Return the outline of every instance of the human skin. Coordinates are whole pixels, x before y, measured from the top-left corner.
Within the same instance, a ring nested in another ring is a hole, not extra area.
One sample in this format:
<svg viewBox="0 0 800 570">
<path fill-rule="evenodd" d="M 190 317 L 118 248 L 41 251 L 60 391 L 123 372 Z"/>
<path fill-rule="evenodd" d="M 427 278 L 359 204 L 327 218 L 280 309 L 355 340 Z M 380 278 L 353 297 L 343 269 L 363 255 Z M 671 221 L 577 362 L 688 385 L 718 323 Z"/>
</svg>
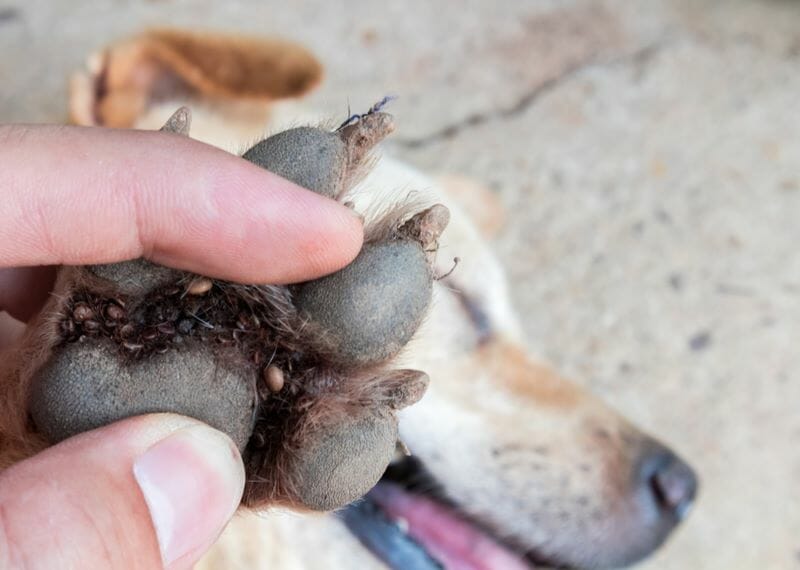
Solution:
<svg viewBox="0 0 800 570">
<path fill-rule="evenodd" d="M 47 126 L 5 126 L 0 131 L 0 310 L 24 322 L 40 309 L 51 289 L 57 265 L 109 263 L 143 256 L 160 264 L 242 283 L 288 283 L 317 278 L 345 266 L 358 254 L 363 236 L 360 218 L 347 208 L 298 187 L 235 156 L 187 138 L 163 133 Z M 0 474 L 0 568 L 102 567 L 119 568 L 190 568 L 217 537 L 240 501 L 245 477 L 238 451 L 226 436 L 188 418 L 162 413 L 134 418 L 72 438 Z"/>
</svg>

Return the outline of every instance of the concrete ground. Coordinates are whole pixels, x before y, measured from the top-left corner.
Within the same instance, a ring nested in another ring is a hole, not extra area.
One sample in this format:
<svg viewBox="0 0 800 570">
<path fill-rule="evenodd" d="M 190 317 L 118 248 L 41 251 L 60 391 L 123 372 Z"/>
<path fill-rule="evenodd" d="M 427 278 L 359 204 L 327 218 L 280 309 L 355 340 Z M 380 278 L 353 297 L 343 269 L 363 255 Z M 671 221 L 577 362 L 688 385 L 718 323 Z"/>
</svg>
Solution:
<svg viewBox="0 0 800 570">
<path fill-rule="evenodd" d="M 718 0 L 450 2 L 297 1 L 162 1 L 89 0 L 70 2 L 5 0 L 0 6 L 0 121 L 62 121 L 65 117 L 65 79 L 92 49 L 146 25 L 167 24 L 288 36 L 312 47 L 328 67 L 328 81 L 312 99 L 335 114 L 364 108 L 388 92 L 402 95 L 391 110 L 402 119 L 391 151 L 429 171 L 466 174 L 491 187 L 510 211 L 510 220 L 496 243 L 512 277 L 517 305 L 523 312 L 531 347 L 564 372 L 606 398 L 641 425 L 677 447 L 698 469 L 703 481 L 702 497 L 688 522 L 662 551 L 640 566 L 644 569 L 726 568 L 800 568 L 800 350 L 800 115 L 800 2 L 785 0 Z"/>
</svg>

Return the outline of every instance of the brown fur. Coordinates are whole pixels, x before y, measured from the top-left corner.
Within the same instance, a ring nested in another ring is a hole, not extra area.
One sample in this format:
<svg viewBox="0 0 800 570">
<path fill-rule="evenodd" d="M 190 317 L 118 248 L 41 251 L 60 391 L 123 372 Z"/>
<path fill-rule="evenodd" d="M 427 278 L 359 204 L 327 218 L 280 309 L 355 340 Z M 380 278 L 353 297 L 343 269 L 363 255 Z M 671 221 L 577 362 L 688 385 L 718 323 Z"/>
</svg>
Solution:
<svg viewBox="0 0 800 570">
<path fill-rule="evenodd" d="M 582 397 L 582 393 L 575 385 L 564 382 L 562 378 L 550 369 L 534 361 L 520 346 L 501 339 L 493 339 L 478 347 L 473 356 L 470 366 L 485 366 L 496 370 L 497 384 L 508 391 L 513 397 L 536 401 L 538 405 L 567 411 L 576 408 Z M 536 379 L 535 383 L 530 380 L 532 376 Z"/>
<path fill-rule="evenodd" d="M 131 127 L 154 100 L 199 95 L 203 98 L 243 101 L 264 102 L 300 96 L 315 87 L 322 79 L 322 66 L 306 49 L 292 42 L 165 29 L 149 31 L 110 47 L 93 60 L 93 77 L 77 76 L 72 83 L 71 121 L 80 124 L 96 124 L 114 127 Z"/>
</svg>

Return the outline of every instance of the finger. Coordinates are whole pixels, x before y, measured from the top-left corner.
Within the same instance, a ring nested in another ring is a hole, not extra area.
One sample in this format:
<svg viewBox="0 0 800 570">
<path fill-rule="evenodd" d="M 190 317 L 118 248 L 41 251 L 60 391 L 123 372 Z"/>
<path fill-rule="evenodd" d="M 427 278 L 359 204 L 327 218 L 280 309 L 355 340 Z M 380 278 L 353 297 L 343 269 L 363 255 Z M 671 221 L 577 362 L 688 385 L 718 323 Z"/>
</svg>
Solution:
<svg viewBox="0 0 800 570">
<path fill-rule="evenodd" d="M 36 266 L 38 267 L 14 268 L 0 268 L 0 311 L 6 311 L 14 318 L 25 322 L 38 311 L 47 299 L 55 281 L 56 270 L 55 266 Z"/>
<path fill-rule="evenodd" d="M 362 224 L 352 211 L 225 152 L 185 137 L 154 132 L 44 126 L 0 126 L 0 186 L 4 192 L 0 205 L 0 267 L 35 265 L 106 263 L 143 256 L 160 263 L 234 281 L 282 283 L 305 280 L 334 271 L 353 259 L 361 246 Z"/>
<path fill-rule="evenodd" d="M 5 471 L 0 476 L 0 568 L 159 568 L 162 564 L 171 569 L 190 568 L 213 543 L 239 504 L 244 483 L 244 471 L 238 451 L 226 436 L 198 422 L 177 416 L 151 415 L 128 420 L 75 437 Z"/>
</svg>

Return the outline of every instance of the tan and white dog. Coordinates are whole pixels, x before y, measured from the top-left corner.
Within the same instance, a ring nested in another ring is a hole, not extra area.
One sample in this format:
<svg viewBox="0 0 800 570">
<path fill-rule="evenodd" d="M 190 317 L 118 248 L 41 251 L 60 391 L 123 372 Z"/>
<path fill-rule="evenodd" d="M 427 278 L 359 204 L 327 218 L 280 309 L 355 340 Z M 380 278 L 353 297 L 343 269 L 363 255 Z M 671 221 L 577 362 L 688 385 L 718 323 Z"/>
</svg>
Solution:
<svg viewBox="0 0 800 570">
<path fill-rule="evenodd" d="M 697 485 L 693 471 L 670 450 L 636 428 L 602 402 L 539 363 L 526 350 L 501 267 L 482 234 L 496 227 L 502 212 L 488 191 L 454 179 L 436 181 L 397 161 L 383 157 L 355 192 L 360 206 L 401 199 L 411 190 L 446 204 L 453 215 L 439 251 L 439 274 L 448 274 L 456 256 L 461 261 L 453 272 L 436 283 L 431 313 L 403 357 L 403 364 L 429 373 L 432 382 L 424 400 L 401 413 L 400 434 L 411 455 L 399 457 L 376 488 L 362 500 L 337 513 L 314 515 L 282 511 L 240 512 L 202 564 L 207 568 L 304 568 L 487 569 L 508 570 L 533 566 L 591 568 L 628 565 L 657 549 L 686 514 L 694 499 Z M 312 56 L 296 45 L 158 30 L 113 46 L 91 59 L 88 71 L 74 79 L 71 106 L 74 123 L 157 129 L 178 105 L 187 104 L 194 110 L 193 137 L 232 151 L 281 126 L 320 122 L 292 101 L 320 82 L 321 69 Z"/>
</svg>

